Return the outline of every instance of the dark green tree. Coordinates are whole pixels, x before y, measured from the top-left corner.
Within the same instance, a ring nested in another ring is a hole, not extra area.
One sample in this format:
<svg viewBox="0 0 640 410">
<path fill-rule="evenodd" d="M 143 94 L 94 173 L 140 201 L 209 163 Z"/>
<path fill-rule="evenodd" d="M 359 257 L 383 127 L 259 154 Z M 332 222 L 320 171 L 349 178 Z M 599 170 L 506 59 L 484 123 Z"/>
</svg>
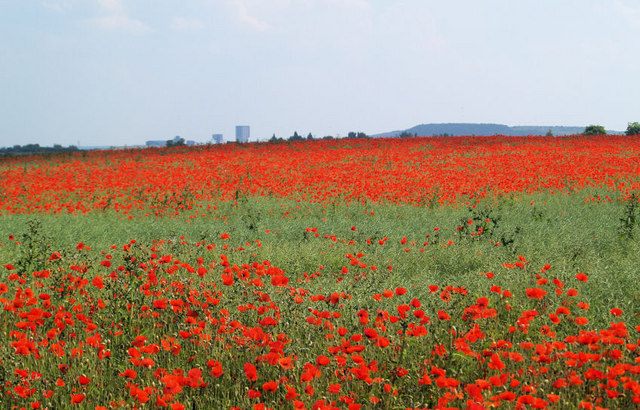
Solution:
<svg viewBox="0 0 640 410">
<path fill-rule="evenodd" d="M 551 129 L 549 129 L 546 134 L 547 137 L 553 137 L 554 135 Z"/>
<path fill-rule="evenodd" d="M 348 133 L 347 138 L 353 139 L 358 138 L 369 138 L 367 134 L 363 132 L 354 132 L 352 131 Z"/>
<path fill-rule="evenodd" d="M 625 133 L 629 136 L 634 135 L 640 135 L 640 122 L 631 122 L 633 123 L 628 123 L 628 125 L 627 129 Z"/>
<path fill-rule="evenodd" d="M 184 138 L 178 137 L 176 137 L 172 140 L 167 140 L 166 145 L 168 147 L 172 147 L 183 146 L 185 145 L 185 141 Z"/>
<path fill-rule="evenodd" d="M 290 141 L 299 141 L 303 140 L 303 137 L 298 134 L 297 131 L 294 131 L 294 134 L 287 139 Z"/>
<path fill-rule="evenodd" d="M 600 125 L 590 125 L 586 127 L 584 133 L 583 131 L 583 135 L 588 135 L 592 136 L 597 135 L 606 135 L 607 133 L 604 127 Z"/>
<path fill-rule="evenodd" d="M 314 138 L 312 134 L 310 132 L 306 138 L 308 140 L 313 140 Z"/>
</svg>

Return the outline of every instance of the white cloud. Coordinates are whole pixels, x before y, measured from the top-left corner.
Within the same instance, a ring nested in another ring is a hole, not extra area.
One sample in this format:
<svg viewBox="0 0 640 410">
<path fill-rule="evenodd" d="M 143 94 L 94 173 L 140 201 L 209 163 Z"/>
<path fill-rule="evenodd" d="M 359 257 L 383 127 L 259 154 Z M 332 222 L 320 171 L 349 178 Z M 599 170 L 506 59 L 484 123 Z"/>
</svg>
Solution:
<svg viewBox="0 0 640 410">
<path fill-rule="evenodd" d="M 640 8 L 630 6 L 619 0 L 615 0 L 614 5 L 615 9 L 629 22 L 629 24 L 636 28 L 640 28 Z"/>
<path fill-rule="evenodd" d="M 138 20 L 132 19 L 124 15 L 110 15 L 104 17 L 96 18 L 91 20 L 95 25 L 102 29 L 111 31 L 120 30 L 136 33 L 144 33 L 152 30 L 146 25 Z"/>
<path fill-rule="evenodd" d="M 42 3 L 43 7 L 56 12 L 61 13 L 71 8 L 71 4 L 69 2 L 63 1 L 45 1 L 43 2 Z"/>
<path fill-rule="evenodd" d="M 351 6 L 363 9 L 368 9 L 370 8 L 370 4 L 365 0 L 321 0 L 323 1 L 330 4 L 336 4 L 340 5 Z"/>
<path fill-rule="evenodd" d="M 138 34 L 151 31 L 151 28 L 139 20 L 129 17 L 127 14 L 124 6 L 122 0 L 97 0 L 99 5 L 106 15 L 89 20 L 94 25 L 104 30 L 117 31 L 125 31 Z"/>
<path fill-rule="evenodd" d="M 257 30 L 262 31 L 268 30 L 272 28 L 270 24 L 264 20 L 259 19 L 253 16 L 249 13 L 247 5 L 245 0 L 232 0 L 232 3 L 235 5 L 238 19 L 243 23 Z"/>
<path fill-rule="evenodd" d="M 171 24 L 171 29 L 178 31 L 198 30 L 204 28 L 204 24 L 201 20 L 197 19 L 186 18 L 180 17 L 174 17 Z"/>
<path fill-rule="evenodd" d="M 338 19 L 347 11 L 357 12 L 370 11 L 371 7 L 368 0 L 226 0 L 226 4 L 230 5 L 238 21 L 247 26 L 259 31 L 264 31 L 283 26 L 294 26 L 298 23 L 290 18 L 309 22 L 315 22 L 319 19 L 327 17 L 327 13 L 335 12 Z"/>
<path fill-rule="evenodd" d="M 124 14 L 124 7 L 121 0 L 98 0 L 99 5 L 106 11 L 111 14 Z"/>
</svg>

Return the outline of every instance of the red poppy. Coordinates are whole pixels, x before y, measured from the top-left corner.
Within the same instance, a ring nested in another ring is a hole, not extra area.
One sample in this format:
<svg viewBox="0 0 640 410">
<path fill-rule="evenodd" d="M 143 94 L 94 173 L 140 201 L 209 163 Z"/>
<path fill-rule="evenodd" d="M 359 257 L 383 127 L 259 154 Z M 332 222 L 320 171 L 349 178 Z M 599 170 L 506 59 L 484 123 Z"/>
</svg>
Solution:
<svg viewBox="0 0 640 410">
<path fill-rule="evenodd" d="M 583 317 L 576 317 L 575 319 L 575 323 L 579 325 L 585 325 L 589 323 L 589 320 L 587 318 Z"/>
<path fill-rule="evenodd" d="M 340 393 L 341 389 L 341 385 L 338 383 L 334 384 L 330 384 L 327 390 L 327 392 L 332 394 L 336 394 Z"/>
<path fill-rule="evenodd" d="M 256 381 L 257 379 L 257 370 L 255 366 L 253 364 L 249 363 L 245 363 L 244 367 L 244 371 L 246 376 L 249 381 Z"/>
<path fill-rule="evenodd" d="M 442 310 L 438 310 L 437 313 L 438 319 L 442 320 L 447 321 L 451 319 L 450 315 L 446 312 Z"/>
<path fill-rule="evenodd" d="M 54 252 L 50 255 L 49 260 L 52 261 L 61 259 L 62 256 L 61 255 L 59 252 Z"/>
<path fill-rule="evenodd" d="M 221 277 L 224 285 L 229 286 L 233 285 L 234 281 L 234 279 L 232 275 L 228 274 L 222 274 Z"/>
<path fill-rule="evenodd" d="M 264 383 L 262 387 L 264 391 L 270 392 L 274 392 L 277 390 L 278 386 L 278 384 L 274 381 L 271 381 Z"/>
<path fill-rule="evenodd" d="M 544 297 L 547 293 L 548 292 L 543 289 L 539 288 L 527 288 L 526 290 L 526 294 L 528 298 L 533 299 L 543 299 Z"/>
<path fill-rule="evenodd" d="M 316 358 L 317 365 L 325 366 L 327 365 L 332 361 L 327 356 L 321 355 Z"/>
<path fill-rule="evenodd" d="M 85 398 L 85 395 L 83 394 L 72 394 L 71 396 L 71 400 L 72 404 L 78 404 L 82 403 Z"/>
<path fill-rule="evenodd" d="M 119 376 L 128 378 L 133 380 L 134 379 L 137 377 L 137 373 L 135 370 L 131 369 L 127 369 L 123 372 L 118 374 L 120 375 Z"/>
<path fill-rule="evenodd" d="M 621 309 L 617 308 L 612 308 L 610 311 L 611 314 L 617 317 L 621 315 L 622 315 L 623 311 Z"/>
<path fill-rule="evenodd" d="M 99 289 L 103 289 L 104 287 L 103 277 L 98 275 L 92 279 L 92 285 Z"/>
</svg>

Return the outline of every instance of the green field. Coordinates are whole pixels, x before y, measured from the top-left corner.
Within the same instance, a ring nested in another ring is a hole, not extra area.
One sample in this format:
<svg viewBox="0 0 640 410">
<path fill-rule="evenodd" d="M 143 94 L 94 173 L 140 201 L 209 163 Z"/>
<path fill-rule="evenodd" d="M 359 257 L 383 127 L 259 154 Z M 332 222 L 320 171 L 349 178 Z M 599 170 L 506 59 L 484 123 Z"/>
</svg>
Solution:
<svg viewBox="0 0 640 410">
<path fill-rule="evenodd" d="M 57 336 L 65 342 L 63 357 L 51 353 L 50 345 L 40 346 L 40 359 L 34 354 L 16 356 L 12 344 L 17 312 L 5 308 L 1 315 L 0 353 L 4 383 L 20 384 L 10 369 L 16 366 L 42 373 L 29 384 L 37 387 L 39 402 L 50 409 L 70 406 L 69 394 L 83 393 L 83 407 L 118 404 L 126 408 L 139 400 L 137 390 L 147 388 L 155 403 L 180 404 L 187 408 L 272 407 L 292 406 L 296 399 L 309 405 L 323 400 L 341 408 L 352 400 L 366 407 L 375 403 L 382 408 L 432 408 L 446 392 L 453 396 L 450 406 L 462 406 L 469 397 L 455 399 L 456 389 L 437 386 L 418 383 L 425 366 L 437 366 L 465 386 L 492 375 L 509 374 L 508 379 L 535 386 L 535 395 L 555 408 L 572 408 L 592 395 L 590 379 L 579 389 L 556 389 L 550 385 L 571 372 L 563 358 L 530 363 L 527 349 L 517 348 L 523 342 L 542 344 L 578 334 L 578 330 L 605 329 L 622 319 L 632 335 L 625 343 L 636 343 L 640 314 L 637 255 L 639 250 L 636 202 L 585 200 L 585 195 L 540 195 L 484 200 L 455 207 L 420 207 L 358 203 L 327 205 L 272 199 L 241 198 L 238 202 L 220 202 L 207 216 L 126 219 L 115 213 L 80 215 L 18 215 L 2 217 L 0 261 L 18 269 L 4 271 L 2 281 L 11 289 L 19 278 L 6 279 L 11 272 L 52 272 L 47 279 L 24 274 L 20 289 L 51 293 L 51 301 L 58 311 L 73 311 L 78 304 L 91 311 L 90 319 L 101 330 L 103 351 L 110 351 L 111 357 L 101 358 L 95 346 L 81 338 L 84 324 L 69 325 Z M 305 364 L 331 354 L 341 338 L 335 330 L 344 327 L 346 336 L 361 334 L 366 326 L 358 321 L 362 310 L 378 316 L 376 343 L 384 334 L 391 347 L 364 342 L 363 360 L 377 362 L 377 379 L 365 381 L 347 375 L 349 366 L 334 358 L 313 383 L 304 381 Z M 481 352 L 500 340 L 513 343 L 513 350 L 525 355 L 529 370 L 522 374 L 521 363 L 505 360 L 506 370 L 488 369 L 486 363 L 456 350 L 452 328 L 460 335 L 471 330 L 477 322 L 486 336 L 472 347 Z M 287 286 L 253 287 L 236 278 L 233 286 L 222 286 L 224 253 L 235 273 L 266 261 L 290 279 Z M 152 345 L 173 337 L 182 344 L 180 354 L 153 353 L 153 366 L 131 365 L 128 350 L 140 334 Z M 407 331 L 410 320 L 387 322 L 400 304 L 407 304 L 415 298 L 421 302 L 421 309 L 433 320 L 426 325 L 429 335 L 413 338 L 397 334 Z M 220 310 L 227 309 L 228 319 L 250 329 L 271 313 L 278 323 L 263 325 L 270 336 L 238 342 L 236 333 L 220 332 Z M 192 387 L 188 381 L 173 390 L 157 369 L 202 369 L 206 386 Z M 180 308 L 172 313 L 164 309 L 155 318 L 146 313 L 154 300 L 165 298 L 189 301 L 191 296 L 200 302 L 191 304 L 192 317 Z M 277 348 L 279 357 L 295 357 L 290 368 L 266 364 L 255 358 L 268 354 L 277 335 L 290 341 Z M 478 297 L 485 297 L 498 316 L 476 320 L 460 320 Z M 589 323 L 581 327 L 569 319 L 553 325 L 545 316 L 566 305 L 574 317 L 587 317 Z M 526 332 L 508 332 L 522 312 L 536 309 L 541 315 Z M 201 332 L 214 336 L 196 341 L 181 337 L 180 331 L 193 333 L 194 317 L 208 320 Z M 144 265 L 168 255 L 170 261 L 154 270 L 159 282 L 150 286 Z M 601 406 L 618 409 L 632 405 L 632 394 L 608 398 Z M 312 310 L 340 313 L 319 327 L 308 321 Z M 463 287 L 467 296 L 453 292 L 449 303 L 438 297 L 446 286 Z M 549 291 L 544 299 L 528 299 L 523 289 L 539 287 Z M 246 379 L 244 363 L 256 363 L 259 376 L 256 382 Z M 13 395 L 0 396 L 4 408 L 30 401 Z M 214 378 L 207 373 L 210 359 L 221 363 L 224 373 Z M 77 392 L 43 398 L 40 391 L 72 388 Z M 121 374 L 129 367 L 138 372 L 133 388 Z M 33 333 L 36 341 L 54 325 L 48 320 Z M 510 290 L 514 296 L 507 299 L 489 290 L 492 286 Z M 553 278 L 566 284 L 564 295 L 554 295 Z M 604 359 L 584 365 L 605 370 L 613 364 Z M 199 306 L 208 290 L 220 304 Z M 485 400 L 501 392 L 518 389 L 501 386 L 485 393 Z M 382 292 L 404 287 L 408 293 L 390 298 Z M 104 277 L 105 288 L 97 289 L 90 284 L 95 275 Z M 339 304 L 311 297 L 341 294 Z M 436 318 L 440 309 L 452 317 L 451 326 Z M 635 352 L 627 350 L 621 363 L 637 361 Z M 441 345 L 447 349 L 445 355 L 432 355 L 435 347 Z M 85 387 L 76 381 L 82 374 L 92 380 Z M 568 288 L 578 289 L 578 297 L 565 297 Z M 575 279 L 579 272 L 589 276 L 586 284 Z M 544 365 L 549 373 L 542 376 L 533 367 Z M 510 409 L 516 401 L 494 399 Z M 624 311 L 620 318 L 611 316 L 612 307 Z M 551 338 L 543 327 L 549 325 L 558 336 Z M 197 266 L 209 267 L 204 275 L 195 274 Z M 327 390 L 337 382 L 341 386 L 338 394 Z M 549 404 L 547 394 L 558 394 L 557 402 Z M 1 296 L 6 306 L 13 296 L 10 292 Z M 277 381 L 277 392 L 262 384 Z M 290 387 L 301 397 L 285 397 Z M 109 253 L 111 268 L 100 265 Z M 606 344 L 592 350 L 601 353 L 610 349 Z M 66 387 L 54 386 L 60 378 L 68 381 Z M 591 196 L 605 198 L 606 192 L 593 191 Z M 60 373 L 59 364 L 69 365 L 68 373 Z M 246 311 L 237 307 L 247 303 L 254 307 Z M 119 278 L 108 278 L 109 272 L 120 272 Z M 106 307 L 94 308 L 98 297 Z M 72 348 L 85 351 L 73 358 Z M 400 376 L 396 368 L 405 368 L 408 374 Z M 76 248 L 80 241 L 92 250 Z M 521 267 L 504 267 L 526 260 Z M 437 285 L 440 290 L 431 293 L 429 285 Z M 536 273 L 550 281 L 540 283 Z M 312 385 L 313 395 L 304 392 Z"/>
</svg>

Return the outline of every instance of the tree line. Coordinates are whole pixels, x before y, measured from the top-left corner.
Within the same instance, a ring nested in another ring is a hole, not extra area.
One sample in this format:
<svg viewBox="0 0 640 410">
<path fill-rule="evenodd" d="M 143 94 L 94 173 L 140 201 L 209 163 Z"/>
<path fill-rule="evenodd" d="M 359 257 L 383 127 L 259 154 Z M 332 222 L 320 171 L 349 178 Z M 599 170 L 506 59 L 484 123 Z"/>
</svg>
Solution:
<svg viewBox="0 0 640 410">
<path fill-rule="evenodd" d="M 336 137 L 329 135 L 319 138 L 314 137 L 310 132 L 306 137 L 304 137 L 296 132 L 298 131 L 294 131 L 294 134 L 285 139 L 280 137 L 276 137 L 275 132 L 272 136 L 268 141 L 269 142 L 299 141 L 308 140 L 317 140 L 315 139 L 331 140 L 338 137 Z M 348 133 L 347 138 L 351 139 L 360 138 L 370 138 L 366 133 L 362 132 L 356 132 L 352 131 Z"/>
<path fill-rule="evenodd" d="M 12 147 L 6 147 L 0 148 L 0 156 L 25 155 L 37 154 L 50 153 L 57 153 L 72 152 L 79 151 L 78 147 L 71 145 L 67 147 L 61 146 L 63 145 L 55 144 L 51 147 L 41 146 L 37 144 L 15 145 Z"/>
<path fill-rule="evenodd" d="M 585 128 L 583 135 L 605 135 L 607 134 L 606 130 L 603 126 L 599 125 L 590 125 Z M 628 136 L 636 135 L 640 135 L 640 122 L 629 122 L 625 134 Z"/>
</svg>

